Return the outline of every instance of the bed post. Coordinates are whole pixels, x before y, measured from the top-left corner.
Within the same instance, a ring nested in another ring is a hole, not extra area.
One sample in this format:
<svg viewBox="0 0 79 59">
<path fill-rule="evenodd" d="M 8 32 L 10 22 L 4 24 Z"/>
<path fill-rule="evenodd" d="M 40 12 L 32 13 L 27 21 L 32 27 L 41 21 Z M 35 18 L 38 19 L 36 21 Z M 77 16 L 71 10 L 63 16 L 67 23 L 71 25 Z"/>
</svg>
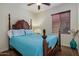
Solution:
<svg viewBox="0 0 79 59">
<path fill-rule="evenodd" d="M 11 25 L 10 20 L 11 22 L 10 15 L 9 13 L 8 16 L 8 21 L 9 19 L 8 27 L 9 25 L 8 30 L 12 29 L 11 28 Z"/>
<path fill-rule="evenodd" d="M 59 28 L 59 42 L 58 40 L 59 51 L 61 51 L 61 32 Z"/>
<path fill-rule="evenodd" d="M 30 19 L 30 29 L 32 29 L 32 19 Z"/>
<path fill-rule="evenodd" d="M 9 13 L 8 15 L 8 21 L 9 19 L 8 24 L 8 30 L 12 29 L 11 28 L 11 24 L 10 20 L 11 22 L 10 15 Z M 10 51 L 10 38 L 8 36 L 9 41 L 8 39 L 9 49 Z"/>
<path fill-rule="evenodd" d="M 46 56 L 48 52 L 48 45 L 46 39 L 47 38 L 46 34 L 46 30 L 44 28 L 43 31 L 43 37 L 42 35 L 43 41 L 43 56 Z"/>
</svg>

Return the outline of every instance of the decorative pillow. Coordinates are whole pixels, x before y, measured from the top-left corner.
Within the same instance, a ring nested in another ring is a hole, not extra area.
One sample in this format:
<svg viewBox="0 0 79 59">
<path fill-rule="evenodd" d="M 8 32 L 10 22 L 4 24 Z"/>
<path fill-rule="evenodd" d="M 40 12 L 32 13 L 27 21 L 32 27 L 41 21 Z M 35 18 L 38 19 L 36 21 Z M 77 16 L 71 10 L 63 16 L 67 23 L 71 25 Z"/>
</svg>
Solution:
<svg viewBox="0 0 79 59">
<path fill-rule="evenodd" d="M 33 34 L 33 31 L 29 29 L 30 30 L 25 30 L 25 35 L 32 34 Z"/>
<path fill-rule="evenodd" d="M 25 35 L 24 29 L 20 29 L 18 30 L 12 30 L 12 35 L 14 36 L 18 36 Z"/>
</svg>

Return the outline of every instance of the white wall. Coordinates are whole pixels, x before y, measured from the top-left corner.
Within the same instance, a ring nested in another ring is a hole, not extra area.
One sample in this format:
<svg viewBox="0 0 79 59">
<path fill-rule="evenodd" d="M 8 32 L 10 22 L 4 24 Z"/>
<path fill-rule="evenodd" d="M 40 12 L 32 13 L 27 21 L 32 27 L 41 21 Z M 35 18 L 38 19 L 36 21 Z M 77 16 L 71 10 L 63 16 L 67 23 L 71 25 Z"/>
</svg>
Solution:
<svg viewBox="0 0 79 59">
<path fill-rule="evenodd" d="M 73 3 L 67 4 L 69 3 L 66 4 L 62 4 L 53 8 L 46 11 L 42 12 L 38 14 L 39 18 L 38 16 L 38 22 L 40 22 L 42 26 L 41 27 L 43 30 L 45 28 L 47 32 L 47 34 L 53 33 L 52 32 L 52 18 L 51 14 L 52 14 L 64 11 L 71 10 L 71 17 L 70 15 L 71 19 L 70 18 L 71 21 L 70 26 L 71 24 L 71 29 L 78 29 L 77 25 L 78 27 L 78 4 Z M 70 46 L 70 43 L 72 36 L 67 34 L 64 35 L 63 33 L 61 39 L 62 39 L 61 42 L 61 44 L 66 46 Z M 78 49 L 79 47 L 78 39 L 76 39 L 78 45 Z"/>
<path fill-rule="evenodd" d="M 20 5 L 17 4 L 0 4 L 0 52 L 3 51 L 8 50 L 8 37 L 7 39 L 8 35 L 7 37 L 8 25 L 8 15 L 10 12 L 11 16 L 11 22 L 12 24 L 16 22 L 16 21 L 20 19 L 24 19 L 28 21 L 30 20 L 28 19 L 34 19 L 33 15 L 35 15 L 31 12 L 29 12 L 26 8 L 22 8 L 25 6 L 23 5 L 18 4 Z"/>
</svg>

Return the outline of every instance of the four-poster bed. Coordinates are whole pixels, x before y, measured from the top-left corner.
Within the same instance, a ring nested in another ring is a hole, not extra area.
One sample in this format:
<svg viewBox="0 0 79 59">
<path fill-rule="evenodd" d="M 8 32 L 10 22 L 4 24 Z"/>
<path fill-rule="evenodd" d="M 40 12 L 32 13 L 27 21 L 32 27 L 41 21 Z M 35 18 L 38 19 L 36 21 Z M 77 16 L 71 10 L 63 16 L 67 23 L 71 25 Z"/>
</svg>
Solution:
<svg viewBox="0 0 79 59">
<path fill-rule="evenodd" d="M 43 49 L 43 56 L 50 56 L 55 55 L 55 53 L 61 50 L 61 38 L 60 31 L 59 29 L 58 35 L 58 39 L 54 47 L 52 48 L 51 46 L 49 49 L 48 45 L 49 45 L 46 39 L 47 39 L 48 36 L 46 34 L 46 30 L 44 28 L 43 33 L 43 35 L 41 36 L 43 40 L 42 44 L 43 42 L 43 47 L 42 45 Z M 9 30 L 12 29 L 29 29 L 27 30 L 32 29 L 32 21 L 30 21 L 30 25 L 28 24 L 29 23 L 24 20 L 19 20 L 14 24 L 13 25 L 11 23 L 10 14 L 7 16 L 9 16 L 8 20 L 9 18 Z M 10 45 L 10 38 L 9 40 L 9 47 Z M 16 47 L 15 49 L 17 50 Z M 12 25 L 12 27 L 10 26 Z M 39 38 L 38 40 L 40 40 Z M 12 40 L 12 39 L 11 38 L 11 40 Z M 52 40 L 53 40 L 53 39 L 52 38 Z M 30 42 L 30 44 L 31 44 L 31 43 Z M 41 44 L 40 43 L 40 45 L 41 45 Z M 14 48 L 14 47 L 13 46 L 13 48 Z"/>
</svg>

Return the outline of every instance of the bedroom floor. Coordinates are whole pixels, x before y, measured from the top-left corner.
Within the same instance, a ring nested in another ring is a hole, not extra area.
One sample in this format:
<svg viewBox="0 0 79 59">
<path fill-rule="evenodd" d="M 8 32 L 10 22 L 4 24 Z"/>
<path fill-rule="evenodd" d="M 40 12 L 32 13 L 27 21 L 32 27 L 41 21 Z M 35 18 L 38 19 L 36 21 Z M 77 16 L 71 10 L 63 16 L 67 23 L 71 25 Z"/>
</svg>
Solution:
<svg viewBox="0 0 79 59">
<path fill-rule="evenodd" d="M 62 46 L 62 50 L 60 52 L 56 53 L 56 56 L 79 56 L 78 51 L 65 46 Z M 10 50 L 0 53 L 0 56 L 21 56 L 21 54 L 20 54 L 16 51 L 13 49 L 11 50 Z"/>
</svg>

